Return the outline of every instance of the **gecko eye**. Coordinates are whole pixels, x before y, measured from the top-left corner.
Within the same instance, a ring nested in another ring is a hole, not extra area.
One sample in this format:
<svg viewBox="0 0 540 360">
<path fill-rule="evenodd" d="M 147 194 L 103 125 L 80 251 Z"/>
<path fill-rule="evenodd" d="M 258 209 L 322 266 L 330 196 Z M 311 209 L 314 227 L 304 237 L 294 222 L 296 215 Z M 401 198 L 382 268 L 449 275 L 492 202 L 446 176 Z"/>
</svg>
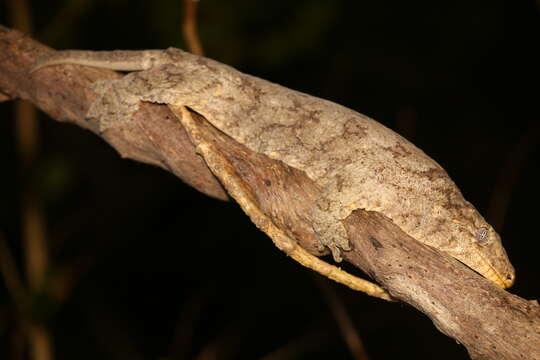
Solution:
<svg viewBox="0 0 540 360">
<path fill-rule="evenodd" d="M 487 241 L 488 239 L 488 229 L 485 227 L 481 227 L 477 232 L 475 236 L 478 241 L 478 242 L 483 243 Z"/>
</svg>

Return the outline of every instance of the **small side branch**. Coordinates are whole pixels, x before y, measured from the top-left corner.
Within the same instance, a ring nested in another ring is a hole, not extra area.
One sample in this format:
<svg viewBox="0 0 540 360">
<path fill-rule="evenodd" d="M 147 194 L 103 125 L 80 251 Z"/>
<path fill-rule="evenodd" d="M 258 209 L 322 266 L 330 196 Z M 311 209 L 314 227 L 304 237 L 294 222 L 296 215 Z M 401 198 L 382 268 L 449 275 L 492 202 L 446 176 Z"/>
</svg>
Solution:
<svg viewBox="0 0 540 360">
<path fill-rule="evenodd" d="M 184 8 L 184 12 L 183 25 L 182 25 L 184 37 L 186 41 L 189 51 L 195 55 L 204 56 L 204 52 L 199 38 L 197 26 L 197 14 L 198 0 L 183 0 Z"/>
</svg>

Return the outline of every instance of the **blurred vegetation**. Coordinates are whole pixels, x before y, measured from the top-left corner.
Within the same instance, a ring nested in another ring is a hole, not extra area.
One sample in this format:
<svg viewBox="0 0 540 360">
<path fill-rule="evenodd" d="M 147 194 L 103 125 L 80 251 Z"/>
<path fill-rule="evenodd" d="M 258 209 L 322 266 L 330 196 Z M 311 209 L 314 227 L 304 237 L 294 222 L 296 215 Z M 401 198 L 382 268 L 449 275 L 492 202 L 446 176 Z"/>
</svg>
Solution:
<svg viewBox="0 0 540 360">
<path fill-rule="evenodd" d="M 91 133 L 40 116 L 39 151 L 30 168 L 21 173 L 13 104 L 0 104 L 0 149 L 2 156 L 0 231 L 20 273 L 26 278 L 21 199 L 28 190 L 37 195 L 45 222 L 49 262 L 42 286 L 26 291 L 20 300 L 9 295 L 6 281 L 0 281 L 0 359 L 21 359 L 27 356 L 21 333 L 28 322 L 44 325 L 52 335 L 55 359 L 347 359 L 351 357 L 325 300 L 311 274 L 278 251 L 267 238 L 254 227 L 236 205 L 206 198 L 164 171 L 120 158 L 112 149 Z M 470 1 L 434 2 L 296 0 L 292 1 L 203 0 L 199 2 L 199 32 L 206 55 L 257 76 L 342 104 L 372 117 L 406 136 L 441 164 L 447 170 L 469 200 L 494 220 L 517 271 L 517 283 L 511 291 L 527 299 L 540 297 L 537 261 L 536 205 L 540 203 L 538 153 L 539 128 L 536 101 L 538 80 L 539 13 L 536 2 Z M 181 34 L 182 0 L 101 0 L 35 0 L 29 3 L 35 38 L 56 49 L 74 48 L 99 50 L 185 47 Z M 437 331 L 426 317 L 405 305 L 385 303 L 331 284 L 346 307 L 372 359 L 467 359 L 466 350 Z M 11 26 L 7 1 L 0 2 L 0 23 Z"/>
</svg>

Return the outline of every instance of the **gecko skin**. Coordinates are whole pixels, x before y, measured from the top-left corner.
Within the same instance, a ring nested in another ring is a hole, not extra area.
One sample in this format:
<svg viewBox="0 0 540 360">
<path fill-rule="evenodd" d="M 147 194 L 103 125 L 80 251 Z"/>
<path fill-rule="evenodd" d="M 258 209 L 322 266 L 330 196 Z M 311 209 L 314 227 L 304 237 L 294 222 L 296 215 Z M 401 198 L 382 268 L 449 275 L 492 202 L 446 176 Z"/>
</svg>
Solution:
<svg viewBox="0 0 540 360">
<path fill-rule="evenodd" d="M 302 171 L 322 189 L 322 194 L 311 216 L 313 226 L 322 246 L 330 249 L 338 262 L 341 258 L 340 251 L 350 249 L 342 221 L 356 208 L 380 212 L 389 218 L 410 236 L 457 259 L 503 288 L 511 286 L 514 281 L 515 275 L 499 236 L 471 204 L 464 199 L 460 191 L 441 166 L 404 138 L 370 118 L 337 104 L 285 88 L 262 79 L 247 75 L 215 61 L 172 48 L 165 50 L 124 51 L 103 52 L 73 51 L 57 52 L 39 61 L 33 71 L 45 66 L 70 63 L 122 70 L 145 70 L 131 73 L 118 80 L 96 83 L 95 90 L 103 96 L 89 108 L 88 117 L 98 119 L 103 130 L 130 119 L 142 101 L 188 107 L 200 114 L 214 126 L 251 150 L 264 154 Z"/>
</svg>

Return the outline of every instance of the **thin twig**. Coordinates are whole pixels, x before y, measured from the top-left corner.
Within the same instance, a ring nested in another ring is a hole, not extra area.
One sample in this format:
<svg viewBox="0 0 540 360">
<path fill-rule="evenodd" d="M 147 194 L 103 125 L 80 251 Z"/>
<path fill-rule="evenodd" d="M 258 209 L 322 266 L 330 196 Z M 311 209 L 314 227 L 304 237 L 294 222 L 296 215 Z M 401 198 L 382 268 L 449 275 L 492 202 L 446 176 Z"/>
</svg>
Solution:
<svg viewBox="0 0 540 360">
<path fill-rule="evenodd" d="M 171 343 L 170 358 L 177 360 L 183 360 L 188 358 L 189 348 L 192 342 L 195 329 L 198 321 L 199 321 L 205 307 L 207 306 L 210 299 L 209 294 L 214 291 L 213 287 L 207 287 L 194 293 L 185 303 L 179 318 L 178 324 L 175 330 L 172 345 Z"/>
<path fill-rule="evenodd" d="M 184 15 L 182 27 L 183 29 L 183 34 L 188 47 L 188 50 L 195 55 L 204 56 L 203 49 L 199 37 L 197 27 L 197 10 L 198 0 L 184 0 Z"/>
<path fill-rule="evenodd" d="M 20 171 L 20 177 L 22 181 L 21 195 L 22 239 L 28 284 L 31 292 L 38 292 L 44 284 L 45 276 L 49 263 L 45 230 L 45 222 L 37 196 L 32 188 L 29 175 L 38 154 L 39 140 L 39 132 L 36 108 L 28 102 L 20 100 L 15 103 L 16 132 L 17 148 L 21 162 Z M 52 360 L 54 356 L 53 346 L 49 329 L 43 325 L 36 322 L 31 322 L 24 327 L 30 348 L 30 358 L 34 360 Z M 10 11 L 10 19 L 15 27 L 27 33 L 32 33 L 32 22 L 28 0 L 11 0 L 8 7 Z"/>
<path fill-rule="evenodd" d="M 37 323 L 33 323 L 28 326 L 29 337 L 31 342 L 31 346 L 30 350 L 31 354 L 31 359 L 36 360 L 53 360 L 53 355 L 52 342 L 49 329 L 42 324 Z"/>
<path fill-rule="evenodd" d="M 337 295 L 335 291 L 329 282 L 314 274 L 314 278 L 318 286 L 325 298 L 339 327 L 344 339 L 353 358 L 357 360 L 370 360 L 362 340 L 351 319 L 344 305 Z"/>
<path fill-rule="evenodd" d="M 20 304 L 24 296 L 25 289 L 14 258 L 8 244 L 6 237 L 0 231 L 0 271 L 3 277 L 8 291 L 16 304 Z"/>
<path fill-rule="evenodd" d="M 321 327 L 315 328 L 315 326 L 311 325 L 306 332 L 302 333 L 299 337 L 294 338 L 290 341 L 260 358 L 259 360 L 292 360 L 304 358 L 309 358 L 308 354 L 314 354 L 321 351 L 331 343 L 334 339 L 334 334 L 329 334 L 326 327 L 322 328 Z"/>
<path fill-rule="evenodd" d="M 42 285 L 48 261 L 43 217 L 39 207 L 38 200 L 30 186 L 29 173 L 38 154 L 39 140 L 39 132 L 36 109 L 29 102 L 17 101 L 15 105 L 16 128 L 17 148 L 21 165 L 20 174 L 23 186 L 21 199 L 22 219 L 22 230 L 27 276 L 31 290 L 36 290 Z M 14 26 L 27 33 L 32 33 L 30 13 L 27 0 L 13 0 L 9 2 L 10 16 Z"/>
<path fill-rule="evenodd" d="M 213 340 L 206 344 L 204 346 L 201 350 L 194 358 L 194 360 L 205 360 L 222 359 L 224 360 L 237 358 L 238 353 L 241 349 L 243 344 L 246 340 L 246 338 L 249 334 L 249 330 L 245 329 L 250 326 L 247 323 L 248 319 L 243 318 L 233 320 L 222 329 Z"/>
</svg>

